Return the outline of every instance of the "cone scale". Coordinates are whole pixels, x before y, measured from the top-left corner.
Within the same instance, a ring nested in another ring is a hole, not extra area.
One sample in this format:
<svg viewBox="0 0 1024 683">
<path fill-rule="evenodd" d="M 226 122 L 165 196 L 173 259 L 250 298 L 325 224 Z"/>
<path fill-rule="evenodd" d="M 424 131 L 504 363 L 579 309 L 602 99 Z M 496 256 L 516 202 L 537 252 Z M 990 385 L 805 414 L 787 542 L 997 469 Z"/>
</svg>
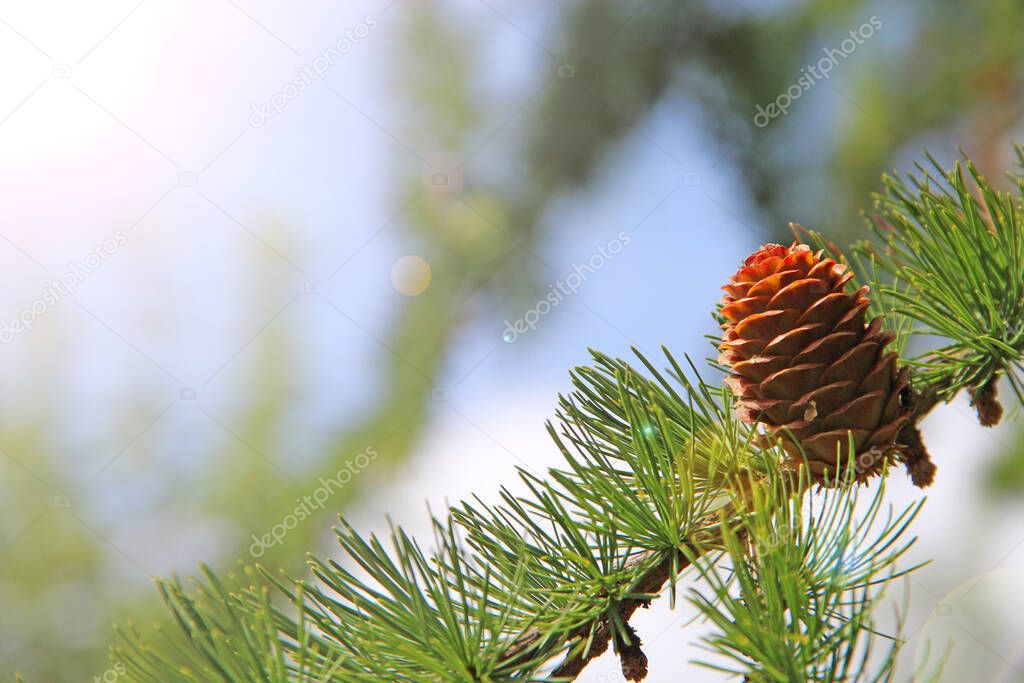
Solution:
<svg viewBox="0 0 1024 683">
<path fill-rule="evenodd" d="M 897 370 L 897 354 L 886 350 L 894 335 L 883 331 L 881 317 L 866 322 L 867 288 L 848 293 L 847 286 L 852 277 L 844 266 L 800 243 L 789 247 L 770 243 L 749 256 L 724 287 L 721 315 L 726 319 L 719 361 L 733 372 L 726 381 L 737 398 L 737 413 L 744 421 L 763 424 L 768 433 L 778 438 L 794 467 L 807 466 L 814 481 L 827 483 L 848 466 L 850 458 L 856 458 L 855 470 L 860 481 L 884 470 L 906 416 L 899 396 L 907 381 L 905 370 Z"/>
</svg>

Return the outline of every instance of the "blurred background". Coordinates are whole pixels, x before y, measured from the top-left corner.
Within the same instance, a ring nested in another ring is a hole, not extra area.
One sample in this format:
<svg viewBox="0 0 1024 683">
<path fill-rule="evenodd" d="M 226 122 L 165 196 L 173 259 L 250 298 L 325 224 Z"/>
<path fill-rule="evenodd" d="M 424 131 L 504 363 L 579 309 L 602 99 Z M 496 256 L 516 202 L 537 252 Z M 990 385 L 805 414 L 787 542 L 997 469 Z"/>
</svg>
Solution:
<svg viewBox="0 0 1024 683">
<path fill-rule="evenodd" d="M 256 561 L 301 573 L 305 552 L 333 553 L 329 526 L 340 511 L 366 532 L 384 528 L 385 513 L 414 530 L 427 530 L 426 507 L 510 483 L 518 466 L 539 472 L 559 461 L 543 430 L 572 366 L 588 362 L 587 346 L 624 357 L 632 345 L 655 357 L 661 346 L 704 357 L 720 284 L 746 254 L 765 241 L 789 239 L 786 223 L 797 220 L 842 244 L 866 236 L 861 216 L 882 171 L 909 168 L 925 147 L 947 162 L 961 149 L 995 177 L 1007 170 L 1022 127 L 1024 5 L 1007 0 L 759 1 L 322 0 L 137 0 L 2 2 L 0 6 L 0 387 L 0 679 L 50 682 L 103 680 L 112 622 L 133 622 L 156 640 L 166 623 L 150 578 Z M 944 681 L 1024 681 L 1024 436 L 1015 410 L 998 430 L 981 430 L 964 401 L 937 410 L 925 427 L 940 472 L 918 525 L 913 560 L 935 560 L 908 582 L 906 676 L 926 649 L 955 644 Z M 722 680 L 694 664 L 702 625 L 658 602 L 636 620 L 651 660 L 651 682 Z M 622 681 L 614 659 L 593 663 L 582 682 Z M 890 493 L 898 505 L 921 496 L 898 472 Z"/>
</svg>

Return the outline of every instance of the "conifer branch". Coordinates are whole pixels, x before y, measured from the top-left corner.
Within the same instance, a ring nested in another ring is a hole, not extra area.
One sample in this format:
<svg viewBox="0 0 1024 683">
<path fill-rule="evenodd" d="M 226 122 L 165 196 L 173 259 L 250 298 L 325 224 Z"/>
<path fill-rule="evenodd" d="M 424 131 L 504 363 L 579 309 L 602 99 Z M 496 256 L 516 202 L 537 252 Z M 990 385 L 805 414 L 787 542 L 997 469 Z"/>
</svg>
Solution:
<svg viewBox="0 0 1024 683">
<path fill-rule="evenodd" d="M 893 679 L 901 643 L 897 631 L 881 654 L 872 614 L 888 584 L 911 569 L 896 568 L 912 541 L 906 535 L 921 503 L 896 512 L 883 506 L 884 486 L 873 482 L 866 511 L 856 507 L 858 486 L 901 459 L 916 484 L 928 485 L 936 473 L 919 427 L 932 409 L 967 389 L 984 425 L 999 421 L 996 382 L 1006 380 L 1018 401 L 1024 399 L 1024 178 L 1017 178 L 1019 195 L 995 192 L 971 165 L 888 180 L 871 221 L 882 245 L 862 243 L 847 258 L 815 232 L 804 231 L 823 251 L 769 244 L 751 256 L 729 283 L 719 315 L 725 326 L 718 367 L 731 371 L 731 390 L 706 385 L 691 362 L 686 371 L 667 350 L 665 371 L 637 352 L 638 366 L 594 352 L 593 365 L 572 371 L 573 392 L 560 398 L 556 424 L 547 427 L 565 462 L 542 477 L 520 470 L 520 494 L 502 488 L 495 503 L 473 497 L 434 519 L 434 545 L 428 549 L 397 527 L 387 540 L 361 535 L 343 521 L 335 532 L 345 560 L 310 559 L 314 581 L 296 581 L 264 571 L 224 580 L 207 571 L 189 592 L 176 580 L 159 583 L 174 623 L 162 632 L 171 645 L 157 646 L 132 629 L 122 629 L 112 656 L 126 667 L 125 681 L 174 682 L 510 683 L 572 681 L 598 656 L 614 648 L 627 680 L 642 681 L 648 669 L 641 636 L 630 623 L 637 610 L 664 594 L 674 605 L 684 574 L 690 585 L 683 598 L 696 607 L 712 628 L 702 642 L 715 658 L 702 664 L 743 680 L 815 683 Z M 915 355 L 907 352 L 915 335 L 927 335 L 933 344 Z"/>
</svg>

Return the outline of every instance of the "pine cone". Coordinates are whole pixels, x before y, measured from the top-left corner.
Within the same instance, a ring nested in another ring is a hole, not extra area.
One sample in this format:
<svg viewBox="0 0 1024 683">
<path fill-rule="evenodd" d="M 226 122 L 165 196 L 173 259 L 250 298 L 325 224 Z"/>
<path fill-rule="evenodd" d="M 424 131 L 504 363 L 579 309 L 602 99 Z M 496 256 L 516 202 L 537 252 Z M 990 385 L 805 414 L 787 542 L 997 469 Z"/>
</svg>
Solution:
<svg viewBox="0 0 1024 683">
<path fill-rule="evenodd" d="M 788 247 L 770 243 L 751 255 L 726 286 L 721 313 L 726 319 L 719 361 L 735 373 L 726 380 L 738 399 L 737 411 L 742 420 L 761 423 L 780 440 L 794 467 L 806 462 L 813 478 L 820 483 L 835 477 L 837 463 L 844 472 L 849 462 L 851 435 L 859 480 L 886 469 L 889 453 L 907 417 L 899 396 L 907 381 L 905 370 L 896 371 L 897 353 L 884 351 L 894 336 L 882 330 L 881 317 L 865 324 L 866 287 L 852 294 L 845 291 L 852 274 L 842 265 L 801 243 Z"/>
</svg>

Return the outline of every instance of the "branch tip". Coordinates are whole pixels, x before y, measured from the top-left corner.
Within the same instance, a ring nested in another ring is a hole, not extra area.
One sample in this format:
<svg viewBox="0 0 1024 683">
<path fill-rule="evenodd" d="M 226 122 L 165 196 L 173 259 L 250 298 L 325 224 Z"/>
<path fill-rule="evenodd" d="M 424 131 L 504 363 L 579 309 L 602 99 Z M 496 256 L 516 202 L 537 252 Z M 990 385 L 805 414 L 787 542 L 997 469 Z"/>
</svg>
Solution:
<svg viewBox="0 0 1024 683">
<path fill-rule="evenodd" d="M 901 431 L 899 441 L 901 448 L 899 459 L 904 464 L 913 484 L 920 488 L 926 488 L 933 483 L 937 468 L 931 459 L 930 455 L 922 439 L 920 431 L 916 424 L 908 423 Z"/>
<path fill-rule="evenodd" d="M 998 399 L 997 377 L 993 377 L 979 390 L 975 390 L 972 395 L 973 402 L 981 425 L 987 427 L 994 427 L 1001 421 L 1004 410 Z"/>
<path fill-rule="evenodd" d="M 633 643 L 621 649 L 619 655 L 623 677 L 628 681 L 633 681 L 638 682 L 646 679 L 648 672 L 648 659 L 641 649 L 641 642 L 634 632 L 633 637 Z"/>
</svg>

